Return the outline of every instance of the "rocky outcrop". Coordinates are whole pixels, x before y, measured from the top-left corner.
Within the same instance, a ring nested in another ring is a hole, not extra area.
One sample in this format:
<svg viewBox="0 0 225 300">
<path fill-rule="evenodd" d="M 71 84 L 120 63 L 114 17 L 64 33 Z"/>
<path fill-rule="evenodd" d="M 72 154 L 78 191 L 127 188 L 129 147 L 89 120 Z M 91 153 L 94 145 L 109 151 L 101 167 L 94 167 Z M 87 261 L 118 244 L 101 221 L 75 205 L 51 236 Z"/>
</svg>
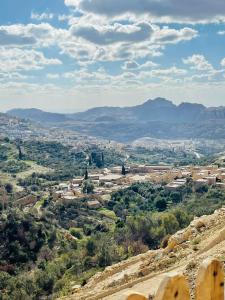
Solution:
<svg viewBox="0 0 225 300">
<path fill-rule="evenodd" d="M 128 288 L 132 288 L 141 283 L 145 283 L 152 279 L 154 283 L 154 277 L 161 276 L 160 274 L 175 270 L 183 270 L 192 283 L 193 277 L 197 267 L 203 259 L 211 255 L 218 257 L 224 257 L 225 239 L 225 207 L 215 211 L 212 215 L 195 218 L 187 228 L 179 231 L 169 239 L 167 248 L 148 252 L 137 256 L 107 268 L 102 272 L 98 273 L 90 279 L 88 283 L 83 287 L 73 289 L 73 296 L 64 298 L 65 300 L 80 300 L 115 299 L 112 294 L 118 295 Z"/>
</svg>

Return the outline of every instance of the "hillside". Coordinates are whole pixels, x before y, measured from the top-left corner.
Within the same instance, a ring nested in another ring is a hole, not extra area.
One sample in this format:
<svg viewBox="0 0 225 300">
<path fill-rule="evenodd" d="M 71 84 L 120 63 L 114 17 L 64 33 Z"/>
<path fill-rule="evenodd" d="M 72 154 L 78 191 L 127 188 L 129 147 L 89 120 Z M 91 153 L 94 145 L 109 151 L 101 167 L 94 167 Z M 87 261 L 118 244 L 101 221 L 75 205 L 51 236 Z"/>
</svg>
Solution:
<svg viewBox="0 0 225 300">
<path fill-rule="evenodd" d="M 0 265 L 0 296 L 5 300 L 53 298 L 69 295 L 79 287 L 83 286 L 78 295 L 74 295 L 75 299 L 103 299 L 102 291 L 106 299 L 115 292 L 115 285 L 124 288 L 124 284 L 134 284 L 147 279 L 159 272 L 164 272 L 171 268 L 182 266 L 183 259 L 196 252 L 202 229 L 219 230 L 219 226 L 224 224 L 224 214 L 213 223 L 214 227 L 209 227 L 208 223 L 188 232 L 189 243 L 183 237 L 187 238 L 186 230 L 178 235 L 177 239 L 179 246 L 175 247 L 173 234 L 189 225 L 195 216 L 200 216 L 211 213 L 225 204 L 225 191 L 215 186 L 201 188 L 194 190 L 191 179 L 183 188 L 176 192 L 167 190 L 165 186 L 147 182 L 133 184 L 129 187 L 112 192 L 106 198 L 96 194 L 86 194 L 76 199 L 64 201 L 56 196 L 52 189 L 36 191 L 36 199 L 23 207 L 18 202 L 18 194 L 3 186 L 1 188 L 2 196 L 0 210 L 4 209 L 0 219 L 0 231 L 2 231 Z M 51 152 L 46 144 L 42 155 L 49 152 L 49 163 L 54 164 L 51 160 Z M 90 201 L 99 201 L 99 207 L 89 206 Z M 38 184 L 36 176 L 30 176 L 31 184 Z M 169 255 L 167 250 L 160 250 L 160 246 L 172 248 Z M 26 188 L 24 193 L 31 194 Z M 57 151 L 61 157 L 59 145 Z M 37 235 L 40 241 L 34 240 Z M 94 292 L 97 298 L 92 298 Z M 146 253 L 139 256 L 135 256 L 141 253 Z M 40 162 L 42 157 L 37 157 Z M 179 252 L 181 248 L 185 251 Z"/>
<path fill-rule="evenodd" d="M 8 112 L 9 115 L 25 119 L 29 119 L 33 121 L 40 122 L 64 122 L 68 119 L 67 118 L 65 115 L 61 114 L 44 112 L 44 111 L 38 109 L 34 109 L 30 108 L 32 109 L 13 109 Z"/>
<path fill-rule="evenodd" d="M 104 167 L 114 166 L 116 164 L 121 164 L 123 159 L 123 154 L 118 152 L 114 149 L 103 149 L 97 146 L 91 146 L 87 149 L 83 148 L 82 150 L 74 148 L 72 145 L 65 145 L 56 141 L 33 141 L 29 140 L 25 141 L 19 140 L 15 141 L 4 138 L 0 140 L 0 182 L 4 184 L 10 183 L 14 185 L 15 190 L 20 190 L 23 188 L 33 191 L 40 191 L 48 187 L 57 183 L 58 181 L 71 179 L 75 176 L 82 175 L 84 174 L 87 166 L 87 156 L 92 155 L 92 163 L 89 169 L 93 170 L 103 166 L 101 161 L 103 150 L 104 152 Z"/>
<path fill-rule="evenodd" d="M 197 120 L 201 114 L 205 115 L 204 114 L 207 108 L 202 105 L 198 104 L 187 103 L 183 103 L 177 106 L 170 101 L 162 98 L 157 98 L 153 100 L 149 100 L 140 105 L 129 107 L 120 108 L 118 107 L 103 107 L 91 109 L 85 112 L 71 115 L 72 119 L 78 120 L 99 121 L 99 118 L 108 117 L 112 117 L 118 121 L 128 121 L 130 120 L 142 122 L 145 121 L 158 121 L 175 123 L 178 122 L 193 122 Z"/>
<path fill-rule="evenodd" d="M 96 274 L 83 289 L 74 289 L 74 296 L 62 298 L 65 300 L 96 300 L 101 299 L 114 300 L 119 299 L 125 293 L 132 291 L 139 292 L 147 296 L 155 294 L 159 286 L 165 275 L 169 272 L 180 272 L 185 274 L 189 280 L 191 286 L 193 287 L 194 275 L 200 264 L 203 260 L 210 257 L 224 260 L 225 234 L 225 209 L 221 208 L 210 215 L 197 218 L 185 229 L 170 237 L 166 248 L 148 252 L 137 256 L 120 263 L 107 268 L 104 272 Z"/>
<path fill-rule="evenodd" d="M 19 116 L 15 116 L 2 113 L 0 113 L 0 136 L 2 137 L 6 137 L 10 139 L 36 140 L 54 140 L 56 135 L 53 131 L 43 126 L 40 123 L 38 124 L 30 119 L 28 118 L 20 118 Z M 57 134 L 58 138 L 61 134 L 60 130 Z"/>
<path fill-rule="evenodd" d="M 170 101 L 162 98 L 155 98 L 157 99 L 147 101 L 143 104 L 131 107 L 104 107 L 94 108 L 81 113 L 69 114 L 58 114 L 48 113 L 40 110 L 32 109 L 18 109 L 9 111 L 8 114 L 19 117 L 43 123 L 47 126 L 56 126 L 65 129 L 75 131 L 93 136 L 124 142 L 130 142 L 143 137 L 149 137 L 163 139 L 201 139 L 199 138 L 216 139 L 225 138 L 225 107 L 214 107 L 208 108 L 200 104 L 190 103 L 183 103 L 177 106 Z"/>
</svg>

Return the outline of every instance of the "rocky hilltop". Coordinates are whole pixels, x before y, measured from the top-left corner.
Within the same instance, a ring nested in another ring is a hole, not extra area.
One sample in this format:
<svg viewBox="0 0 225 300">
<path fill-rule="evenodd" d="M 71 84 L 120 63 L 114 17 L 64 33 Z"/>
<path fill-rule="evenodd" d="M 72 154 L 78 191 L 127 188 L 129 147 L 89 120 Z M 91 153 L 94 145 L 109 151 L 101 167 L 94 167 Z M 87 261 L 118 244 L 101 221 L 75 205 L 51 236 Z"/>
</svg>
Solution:
<svg viewBox="0 0 225 300">
<path fill-rule="evenodd" d="M 98 273 L 88 281 L 84 288 L 74 287 L 72 296 L 63 298 L 65 300 L 95 300 L 99 299 L 110 300 L 118 300 L 125 293 L 131 291 L 141 292 L 147 296 L 154 295 L 164 276 L 170 272 L 182 272 L 188 277 L 191 287 L 193 287 L 196 272 L 199 265 L 204 259 L 211 257 L 217 258 L 221 260 L 225 260 L 225 207 L 215 211 L 214 214 L 194 219 L 190 225 L 185 229 L 177 233 L 169 238 L 168 242 L 163 249 L 148 252 L 137 256 L 110 267 L 106 268 L 104 272 Z"/>
</svg>

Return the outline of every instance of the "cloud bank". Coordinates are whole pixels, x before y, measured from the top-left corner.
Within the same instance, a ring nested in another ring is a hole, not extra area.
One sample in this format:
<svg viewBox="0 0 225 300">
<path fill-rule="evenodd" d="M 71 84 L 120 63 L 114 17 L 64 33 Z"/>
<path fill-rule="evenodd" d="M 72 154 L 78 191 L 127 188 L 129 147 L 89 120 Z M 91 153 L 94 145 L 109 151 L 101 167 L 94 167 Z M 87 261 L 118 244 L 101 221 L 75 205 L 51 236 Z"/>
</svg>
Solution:
<svg viewBox="0 0 225 300">
<path fill-rule="evenodd" d="M 65 4 L 69 6 L 73 6 L 83 11 L 90 12 L 96 14 L 112 17 L 120 15 L 127 13 L 140 14 L 148 14 L 156 19 L 164 19 L 164 21 L 175 22 L 173 21 L 186 22 L 214 22 L 220 19 L 224 19 L 225 15 L 225 0 L 187 0 L 189 1 L 176 0 L 121 0 L 65 0 Z"/>
</svg>

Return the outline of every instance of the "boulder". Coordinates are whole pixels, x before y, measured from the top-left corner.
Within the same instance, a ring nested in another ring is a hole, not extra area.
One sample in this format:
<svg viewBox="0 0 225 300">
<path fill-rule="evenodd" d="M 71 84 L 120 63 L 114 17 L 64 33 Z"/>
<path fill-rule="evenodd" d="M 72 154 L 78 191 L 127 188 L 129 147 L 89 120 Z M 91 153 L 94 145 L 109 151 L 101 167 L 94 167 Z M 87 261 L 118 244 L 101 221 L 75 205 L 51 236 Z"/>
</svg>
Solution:
<svg viewBox="0 0 225 300">
<path fill-rule="evenodd" d="M 79 292 L 81 288 L 81 285 L 75 285 L 73 286 L 72 287 L 72 292 L 75 293 Z"/>
</svg>

